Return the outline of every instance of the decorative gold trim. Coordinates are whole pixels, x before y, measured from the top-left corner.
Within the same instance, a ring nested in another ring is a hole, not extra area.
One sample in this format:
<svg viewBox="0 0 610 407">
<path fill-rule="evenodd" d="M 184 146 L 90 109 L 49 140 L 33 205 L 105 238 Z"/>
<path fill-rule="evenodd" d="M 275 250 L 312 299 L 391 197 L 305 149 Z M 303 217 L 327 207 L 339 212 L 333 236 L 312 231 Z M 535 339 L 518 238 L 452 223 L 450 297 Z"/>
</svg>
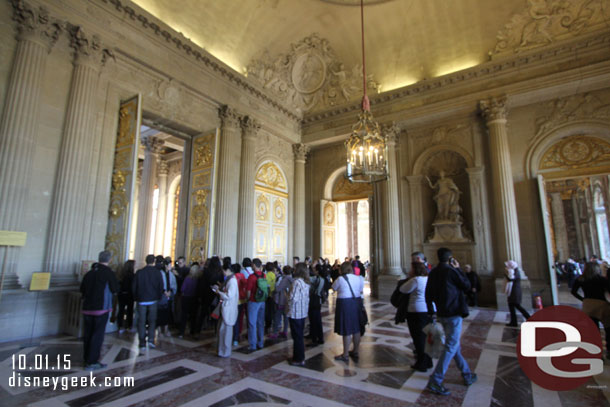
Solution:
<svg viewBox="0 0 610 407">
<path fill-rule="evenodd" d="M 255 190 L 260 192 L 264 192 L 284 198 L 288 198 L 288 193 L 283 192 L 279 191 L 269 188 L 258 185 L 255 185 Z"/>
<path fill-rule="evenodd" d="M 544 176 L 545 180 L 563 179 L 572 178 L 578 177 L 586 175 L 597 175 L 606 174 L 610 173 L 610 165 L 603 165 L 605 166 L 589 167 L 556 171 L 552 171 L 548 172 L 540 171 L 540 174 Z"/>
<path fill-rule="evenodd" d="M 287 183 L 285 178 L 283 174 L 279 168 L 275 163 L 271 162 L 267 162 L 260 167 L 257 171 L 255 177 L 255 182 L 262 183 L 266 187 L 274 191 L 281 191 L 285 192 L 287 189 Z"/>
<path fill-rule="evenodd" d="M 540 164 L 540 170 L 560 168 L 565 169 L 571 169 L 594 166 L 600 164 L 604 164 L 610 161 L 610 143 L 596 137 L 592 137 L 584 135 L 577 135 L 564 138 L 547 149 L 542 158 Z"/>
</svg>

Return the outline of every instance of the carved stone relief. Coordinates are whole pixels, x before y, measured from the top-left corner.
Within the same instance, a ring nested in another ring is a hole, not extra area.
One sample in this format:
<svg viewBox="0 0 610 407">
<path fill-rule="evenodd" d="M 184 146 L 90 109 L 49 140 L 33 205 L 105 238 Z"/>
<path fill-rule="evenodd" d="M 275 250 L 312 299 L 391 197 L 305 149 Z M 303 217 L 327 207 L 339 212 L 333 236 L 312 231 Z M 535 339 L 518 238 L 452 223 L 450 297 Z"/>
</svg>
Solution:
<svg viewBox="0 0 610 407">
<path fill-rule="evenodd" d="M 576 168 L 589 167 L 610 162 L 610 144 L 598 138 L 581 135 L 567 137 L 554 145 L 546 151 L 541 161 L 540 169 L 565 168 Z"/>
<path fill-rule="evenodd" d="M 472 124 L 459 123 L 450 125 L 440 126 L 431 130 L 427 129 L 420 131 L 410 132 L 409 136 L 412 140 L 412 150 L 413 158 L 415 159 L 428 148 L 435 145 L 448 144 L 459 145 L 472 152 Z"/>
<path fill-rule="evenodd" d="M 560 125 L 571 121 L 583 119 L 601 119 L 606 120 L 610 119 L 610 102 L 603 99 L 601 94 L 597 93 L 585 93 L 558 99 L 546 104 L 547 115 L 536 118 L 536 136 L 539 136 Z"/>
<path fill-rule="evenodd" d="M 273 58 L 266 50 L 258 59 L 253 59 L 247 67 L 245 74 L 287 104 L 301 112 L 306 112 L 319 110 L 355 100 L 361 96 L 362 70 L 361 66 L 346 67 L 338 60 L 329 44 L 328 40 L 320 38 L 316 33 L 300 41 L 291 45 L 291 51 Z M 367 87 L 377 93 L 379 86 L 374 80 L 372 75 L 367 75 Z"/>
<path fill-rule="evenodd" d="M 513 16 L 510 21 L 497 35 L 497 43 L 490 55 L 511 52 L 517 52 L 543 46 L 557 40 L 573 37 L 585 32 L 589 32 L 606 27 L 610 17 L 610 0 L 528 0 L 526 8 L 521 12 Z"/>
</svg>

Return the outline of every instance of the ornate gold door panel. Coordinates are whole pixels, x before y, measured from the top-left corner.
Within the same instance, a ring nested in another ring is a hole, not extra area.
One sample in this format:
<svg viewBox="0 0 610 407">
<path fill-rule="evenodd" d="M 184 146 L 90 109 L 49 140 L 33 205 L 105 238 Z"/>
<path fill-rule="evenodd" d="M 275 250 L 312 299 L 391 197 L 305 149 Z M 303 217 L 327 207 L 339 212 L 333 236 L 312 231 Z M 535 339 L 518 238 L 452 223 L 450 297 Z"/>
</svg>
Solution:
<svg viewBox="0 0 610 407">
<path fill-rule="evenodd" d="M 136 178 L 134 170 L 136 166 L 140 135 L 141 111 L 141 94 L 121 103 L 119 111 L 119 118 L 118 131 L 115 149 L 109 210 L 109 216 L 105 248 L 112 253 L 111 266 L 116 267 L 128 259 L 129 251 L 128 243 L 132 232 L 130 226 L 134 208 L 133 200 Z"/>
<path fill-rule="evenodd" d="M 322 257 L 327 258 L 332 262 L 337 258 L 337 229 L 338 207 L 335 202 L 325 200 L 321 200 L 321 249 Z"/>
<path fill-rule="evenodd" d="M 186 246 L 187 262 L 201 261 L 201 248 L 203 248 L 203 257 L 207 259 L 211 246 L 211 223 L 213 216 L 213 197 L 215 173 L 215 164 L 217 153 L 217 133 L 193 137 L 192 149 L 189 199 L 188 204 L 188 224 Z"/>
<path fill-rule="evenodd" d="M 556 273 L 553 268 L 554 262 L 552 239 L 550 209 L 547 200 L 547 194 L 545 184 L 545 178 L 541 175 L 537 176 L 539 194 L 545 238 L 550 279 L 551 283 L 551 292 L 553 305 L 559 305 L 556 278 Z"/>
<path fill-rule="evenodd" d="M 259 168 L 255 177 L 255 232 L 254 241 L 255 257 L 260 258 L 263 262 L 276 260 L 281 264 L 286 264 L 287 246 L 287 219 L 288 199 L 286 179 L 280 169 L 272 162 L 265 162 Z"/>
</svg>

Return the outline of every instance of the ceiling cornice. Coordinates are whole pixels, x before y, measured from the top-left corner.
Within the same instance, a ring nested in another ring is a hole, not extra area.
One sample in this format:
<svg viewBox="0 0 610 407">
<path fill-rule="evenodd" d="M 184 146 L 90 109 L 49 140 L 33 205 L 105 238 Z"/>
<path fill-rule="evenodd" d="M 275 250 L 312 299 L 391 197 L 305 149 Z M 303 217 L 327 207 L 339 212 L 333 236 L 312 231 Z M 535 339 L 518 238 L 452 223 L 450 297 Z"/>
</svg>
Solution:
<svg viewBox="0 0 610 407">
<path fill-rule="evenodd" d="M 563 60 L 577 60 L 589 51 L 594 52 L 600 49 L 606 49 L 605 59 L 609 59 L 610 55 L 607 51 L 610 47 L 610 29 L 591 33 L 585 36 L 540 48 L 527 52 L 520 53 L 510 57 L 489 61 L 471 68 L 440 77 L 425 80 L 409 86 L 385 92 L 374 96 L 370 96 L 371 106 L 387 105 L 387 104 L 400 99 L 412 97 L 423 97 L 458 87 L 486 81 L 495 80 L 500 75 L 523 74 L 523 70 L 536 68 L 551 61 L 555 63 Z M 354 102 L 339 107 L 307 115 L 302 120 L 302 127 L 311 125 L 317 122 L 331 120 L 349 113 L 357 113 L 361 108 L 360 103 Z M 526 79 L 520 76 L 519 81 Z"/>
<path fill-rule="evenodd" d="M 212 56 L 203 49 L 170 28 L 164 28 L 160 25 L 164 25 L 161 21 L 150 15 L 146 15 L 137 11 L 134 7 L 126 4 L 119 0 L 98 0 L 102 3 L 112 6 L 113 10 L 122 14 L 134 22 L 139 22 L 143 28 L 169 43 L 173 44 L 176 48 L 187 56 L 194 59 L 229 81 L 233 84 L 252 95 L 286 116 L 296 123 L 300 123 L 301 117 L 296 114 L 282 105 L 252 84 L 247 79 L 219 60 Z"/>
</svg>

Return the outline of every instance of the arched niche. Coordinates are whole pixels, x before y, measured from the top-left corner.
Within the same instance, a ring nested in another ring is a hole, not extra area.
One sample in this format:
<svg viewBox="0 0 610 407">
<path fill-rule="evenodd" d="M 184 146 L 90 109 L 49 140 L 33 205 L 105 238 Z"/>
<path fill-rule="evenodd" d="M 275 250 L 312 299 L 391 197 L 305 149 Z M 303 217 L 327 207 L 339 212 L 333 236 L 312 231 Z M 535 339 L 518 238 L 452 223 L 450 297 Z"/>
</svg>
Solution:
<svg viewBox="0 0 610 407">
<path fill-rule="evenodd" d="M 473 164 L 472 156 L 462 148 L 455 146 L 445 146 L 441 145 L 432 147 L 424 152 L 415 163 L 414 168 L 414 174 L 424 177 L 421 193 L 422 204 L 421 208 L 422 212 L 420 215 L 423 220 L 424 234 L 426 240 L 433 231 L 433 223 L 435 219 L 437 208 L 434 199 L 434 192 L 427 183 L 426 176 L 433 184 L 439 177 L 442 170 L 447 178 L 451 178 L 461 192 L 459 200 L 459 204 L 462 210 L 463 223 L 464 227 L 463 232 L 471 239 L 470 233 L 473 229 L 472 206 L 472 201 L 470 191 L 470 182 L 467 168 L 471 168 Z"/>
<path fill-rule="evenodd" d="M 269 160 L 264 160 L 257 167 L 255 174 L 255 200 L 254 254 L 264 262 L 277 260 L 281 264 L 286 264 L 288 251 L 288 222 L 289 206 L 288 181 L 284 172 L 276 162 Z"/>
<path fill-rule="evenodd" d="M 610 172 L 610 156 L 604 153 L 610 145 L 610 124 L 599 121 L 575 121 L 555 128 L 535 139 L 528 151 L 525 164 L 527 177 L 531 179 L 541 174 L 547 177 L 555 178 L 570 175 L 587 175 Z"/>
</svg>

